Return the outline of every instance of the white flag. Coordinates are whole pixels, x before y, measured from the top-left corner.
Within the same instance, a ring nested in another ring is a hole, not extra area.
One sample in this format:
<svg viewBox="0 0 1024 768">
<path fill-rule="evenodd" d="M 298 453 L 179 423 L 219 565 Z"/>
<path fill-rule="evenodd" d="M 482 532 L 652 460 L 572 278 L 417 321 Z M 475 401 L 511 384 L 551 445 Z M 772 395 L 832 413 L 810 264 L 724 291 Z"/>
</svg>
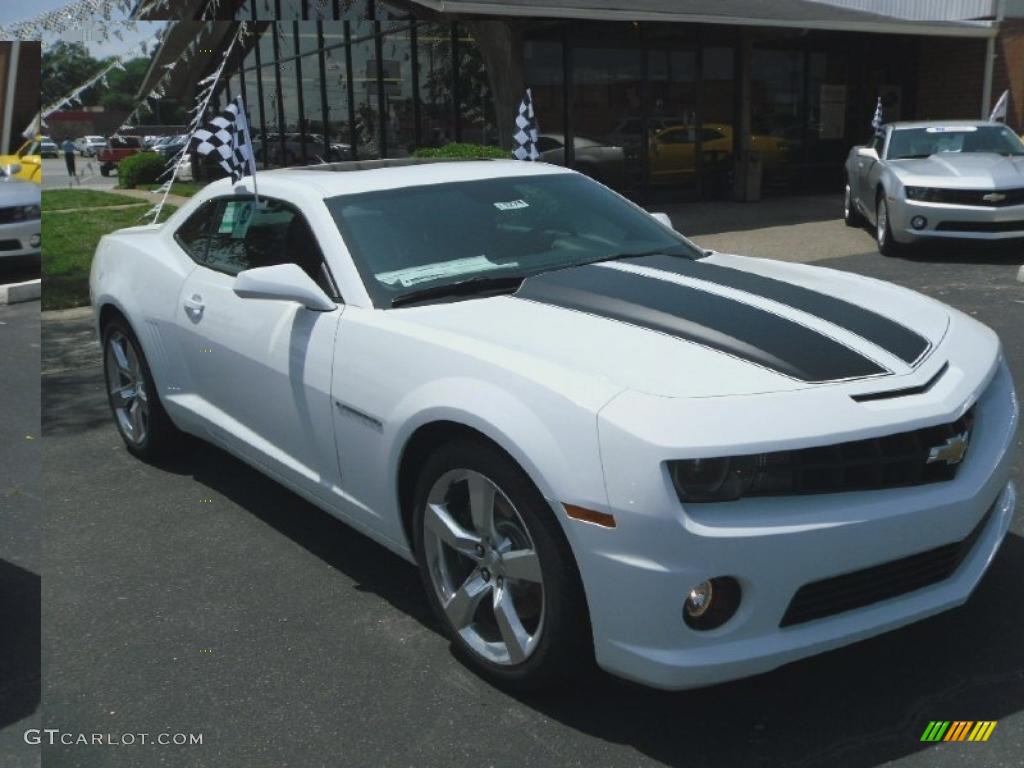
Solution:
<svg viewBox="0 0 1024 768">
<path fill-rule="evenodd" d="M 875 136 L 882 136 L 883 114 L 882 98 L 878 97 L 876 108 L 871 124 Z"/>
<path fill-rule="evenodd" d="M 989 118 L 990 121 L 998 121 L 1005 122 L 1007 117 L 1009 93 L 1009 89 L 1004 91 L 996 103 Z"/>
</svg>

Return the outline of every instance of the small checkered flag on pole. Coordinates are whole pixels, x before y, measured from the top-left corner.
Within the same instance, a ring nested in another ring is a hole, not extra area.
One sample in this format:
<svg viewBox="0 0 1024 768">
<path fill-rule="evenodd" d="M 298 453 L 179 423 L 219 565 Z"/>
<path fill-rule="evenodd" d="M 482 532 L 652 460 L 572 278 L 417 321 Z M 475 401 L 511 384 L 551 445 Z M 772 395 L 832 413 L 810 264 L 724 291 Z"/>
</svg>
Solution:
<svg viewBox="0 0 1024 768">
<path fill-rule="evenodd" d="M 512 154 L 516 160 L 535 161 L 539 159 L 539 153 L 537 148 L 538 136 L 538 127 L 533 105 L 530 89 L 526 89 L 525 95 L 518 109 L 518 113 L 515 120 L 516 126 L 516 132 L 513 137 L 515 144 Z"/>
<path fill-rule="evenodd" d="M 882 136 L 883 112 L 882 98 L 878 97 L 876 108 L 871 124 L 875 135 L 878 136 Z"/>
<path fill-rule="evenodd" d="M 252 175 L 255 183 L 255 164 L 247 120 L 242 96 L 238 96 L 228 107 L 203 127 L 196 130 L 190 141 L 189 149 L 203 156 L 214 155 L 219 159 L 219 164 L 224 171 L 230 175 L 233 183 L 239 181 L 244 175 Z"/>
</svg>

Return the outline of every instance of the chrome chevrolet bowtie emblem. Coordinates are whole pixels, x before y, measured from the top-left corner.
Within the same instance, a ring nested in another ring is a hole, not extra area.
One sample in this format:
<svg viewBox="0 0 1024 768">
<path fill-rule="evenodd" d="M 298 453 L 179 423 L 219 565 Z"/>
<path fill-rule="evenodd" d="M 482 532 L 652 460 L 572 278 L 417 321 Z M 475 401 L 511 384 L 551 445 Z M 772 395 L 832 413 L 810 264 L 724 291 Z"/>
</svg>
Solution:
<svg viewBox="0 0 1024 768">
<path fill-rule="evenodd" d="M 1000 202 L 1006 199 L 1006 195 L 1002 193 L 997 192 L 987 193 L 988 194 L 983 195 L 982 200 L 988 202 Z"/>
<path fill-rule="evenodd" d="M 969 436 L 969 432 L 965 432 L 948 438 L 943 444 L 935 446 L 930 449 L 926 463 L 932 463 L 943 462 L 949 465 L 955 465 L 960 463 L 963 459 L 968 448 Z"/>
</svg>

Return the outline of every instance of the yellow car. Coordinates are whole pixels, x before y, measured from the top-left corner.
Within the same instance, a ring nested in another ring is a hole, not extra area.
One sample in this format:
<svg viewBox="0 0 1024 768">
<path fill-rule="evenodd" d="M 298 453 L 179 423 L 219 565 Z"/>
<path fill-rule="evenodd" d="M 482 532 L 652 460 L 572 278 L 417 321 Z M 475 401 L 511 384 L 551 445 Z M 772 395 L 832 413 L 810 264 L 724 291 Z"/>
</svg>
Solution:
<svg viewBox="0 0 1024 768">
<path fill-rule="evenodd" d="M 13 154 L 0 155 L 0 167 L 11 165 L 20 165 L 20 170 L 15 174 L 15 178 L 41 183 L 41 160 L 40 147 L 44 137 L 37 135 L 34 139 L 27 141 Z"/>
<path fill-rule="evenodd" d="M 676 125 L 656 131 L 651 135 L 649 150 L 650 177 L 652 183 L 676 183 L 688 181 L 695 171 L 695 156 L 696 136 L 693 125 Z M 732 127 L 726 124 L 710 123 L 701 126 L 702 152 L 705 165 L 715 165 L 731 159 L 733 142 Z M 769 135 L 751 134 L 751 150 L 760 154 L 765 168 L 775 167 L 783 163 L 788 148 L 784 140 Z"/>
</svg>

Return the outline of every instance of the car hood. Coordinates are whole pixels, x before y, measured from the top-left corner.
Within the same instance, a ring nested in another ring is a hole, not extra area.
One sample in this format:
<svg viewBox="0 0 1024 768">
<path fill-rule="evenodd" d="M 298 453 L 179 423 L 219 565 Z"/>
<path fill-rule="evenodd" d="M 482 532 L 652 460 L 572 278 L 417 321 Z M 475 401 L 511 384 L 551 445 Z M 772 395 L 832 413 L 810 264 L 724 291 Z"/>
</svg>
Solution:
<svg viewBox="0 0 1024 768">
<path fill-rule="evenodd" d="M 950 188 L 1003 188 L 1024 187 L 1024 157 L 1010 157 L 988 153 L 943 153 L 926 158 L 889 161 L 889 165 L 906 185 L 940 184 Z"/>
<path fill-rule="evenodd" d="M 0 208 L 28 205 L 40 205 L 41 197 L 39 187 L 32 183 L 15 178 L 0 180 Z"/>
<path fill-rule="evenodd" d="M 913 374 L 941 343 L 950 322 L 950 310 L 929 298 L 881 281 L 817 267 L 721 254 L 698 260 L 665 256 L 643 257 L 548 272 L 528 278 L 515 294 L 408 308 L 392 312 L 419 327 L 444 332 L 451 345 L 497 360 L 507 359 L 517 372 L 530 376 L 530 359 L 538 361 L 537 375 L 552 376 L 553 369 L 588 375 L 605 383 L 663 397 L 703 397 L 785 391 L 809 387 L 845 385 L 867 379 L 888 382 Z"/>
</svg>

